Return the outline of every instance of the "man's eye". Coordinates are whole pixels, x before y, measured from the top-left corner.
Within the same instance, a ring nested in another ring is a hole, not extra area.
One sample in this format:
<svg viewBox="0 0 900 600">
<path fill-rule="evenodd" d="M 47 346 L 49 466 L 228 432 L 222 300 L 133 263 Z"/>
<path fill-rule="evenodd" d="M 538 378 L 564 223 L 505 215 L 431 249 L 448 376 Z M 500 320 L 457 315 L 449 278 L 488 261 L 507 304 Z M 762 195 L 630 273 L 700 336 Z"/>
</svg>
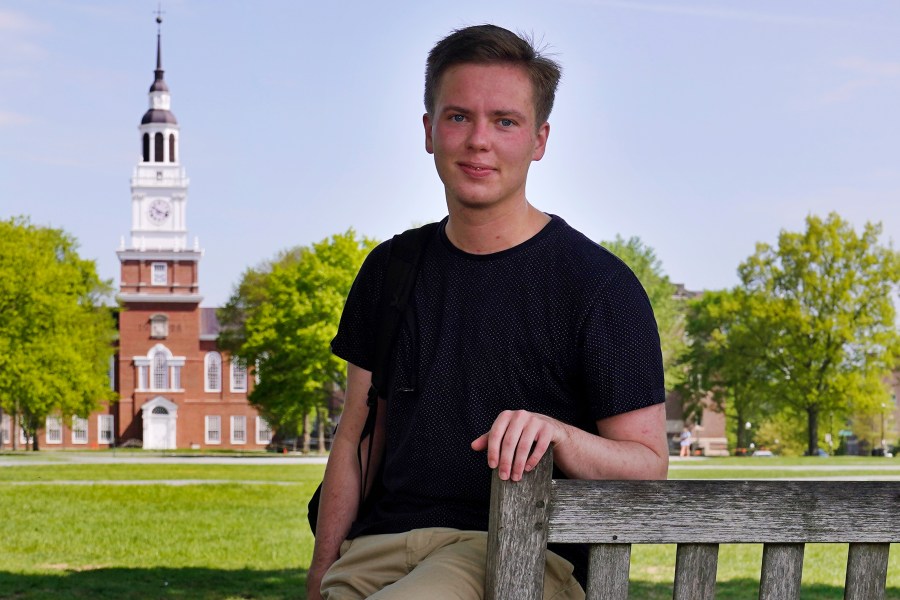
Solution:
<svg viewBox="0 0 900 600">
<path fill-rule="evenodd" d="M 510 119 L 502 119 L 499 121 L 502 127 L 510 127 L 514 125 L 514 122 Z"/>
<path fill-rule="evenodd" d="M 463 122 L 466 118 L 462 115 L 458 114 L 451 116 L 451 119 L 455 122 Z"/>
</svg>

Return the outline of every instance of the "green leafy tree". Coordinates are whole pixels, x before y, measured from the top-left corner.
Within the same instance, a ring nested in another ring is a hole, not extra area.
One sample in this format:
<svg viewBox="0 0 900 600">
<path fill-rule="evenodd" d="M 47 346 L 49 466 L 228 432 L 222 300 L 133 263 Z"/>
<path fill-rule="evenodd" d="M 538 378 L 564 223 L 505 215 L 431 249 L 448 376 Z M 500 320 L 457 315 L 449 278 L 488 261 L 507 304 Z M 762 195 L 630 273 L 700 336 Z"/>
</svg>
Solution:
<svg viewBox="0 0 900 600">
<path fill-rule="evenodd" d="M 304 433 L 304 445 L 308 448 L 309 415 L 314 412 L 323 417 L 329 399 L 337 388 L 344 389 L 346 374 L 345 363 L 330 352 L 330 342 L 336 333 L 345 299 L 364 258 L 375 245 L 373 240 L 358 238 L 353 229 L 306 247 L 298 247 L 280 254 L 276 259 L 257 268 L 246 271 L 226 306 L 218 312 L 223 329 L 219 339 L 220 346 L 249 365 L 255 365 L 259 380 L 248 398 L 284 434 Z"/>
<path fill-rule="evenodd" d="M 872 414 L 890 397 L 885 382 L 895 365 L 899 346 L 892 298 L 900 279 L 900 257 L 891 247 L 880 244 L 881 225 L 867 223 L 860 234 L 833 212 L 825 219 L 810 215 L 806 221 L 806 231 L 799 233 L 781 231 L 776 247 L 758 243 L 756 253 L 738 268 L 745 291 L 753 297 L 754 317 L 771 331 L 772 337 L 767 345 L 764 359 L 767 366 L 772 394 L 785 409 L 806 417 L 807 452 L 816 453 L 819 441 L 819 421 L 825 416 L 844 420 L 851 414 Z"/>
<path fill-rule="evenodd" d="M 76 240 L 61 230 L 35 226 L 22 217 L 0 221 L 0 374 L 0 409 L 16 416 L 24 430 L 33 437 L 34 450 L 38 448 L 37 430 L 42 427 L 47 416 L 85 416 L 97 407 L 100 401 L 115 399 L 108 380 L 108 366 L 116 333 L 115 322 L 110 308 L 101 304 L 111 294 L 111 282 L 99 280 L 94 262 L 78 257 Z"/>
<path fill-rule="evenodd" d="M 726 416 L 733 429 L 734 438 L 738 448 L 748 448 L 751 433 L 744 425 L 749 422 L 759 424 L 774 402 L 766 351 L 774 340 L 769 321 L 759 318 L 761 308 L 755 297 L 738 288 L 733 290 L 709 292 L 689 304 L 686 314 L 686 329 L 690 344 L 681 361 L 686 377 L 677 389 L 686 400 L 686 412 L 698 414 L 707 401 Z"/>
<path fill-rule="evenodd" d="M 660 336 L 667 387 L 672 387 L 681 382 L 684 376 L 684 371 L 679 365 L 679 357 L 685 348 L 684 335 L 684 318 L 682 302 L 675 298 L 676 286 L 672 284 L 663 271 L 662 264 L 651 247 L 646 245 L 637 237 L 632 237 L 627 240 L 617 235 L 614 241 L 600 243 L 628 265 L 638 278 L 647 293 L 654 311 Z"/>
</svg>

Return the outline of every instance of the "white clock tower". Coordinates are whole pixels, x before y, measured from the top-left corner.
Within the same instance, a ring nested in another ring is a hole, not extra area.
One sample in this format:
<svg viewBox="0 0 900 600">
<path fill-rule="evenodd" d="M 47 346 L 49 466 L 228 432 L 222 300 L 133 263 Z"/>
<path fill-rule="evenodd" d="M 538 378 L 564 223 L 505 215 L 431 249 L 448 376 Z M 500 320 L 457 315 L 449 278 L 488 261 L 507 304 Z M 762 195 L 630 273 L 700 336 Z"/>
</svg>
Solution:
<svg viewBox="0 0 900 600">
<path fill-rule="evenodd" d="M 149 91 L 149 108 L 144 114 L 139 127 L 141 143 L 141 156 L 131 179 L 131 245 L 126 246 L 124 237 L 117 253 L 122 265 L 122 277 L 120 297 L 123 301 L 199 302 L 197 279 L 197 267 L 202 254 L 197 241 L 189 247 L 186 220 L 187 192 L 189 181 L 180 162 L 179 142 L 180 134 L 178 123 L 170 108 L 171 100 L 168 86 L 164 80 L 161 59 L 161 36 L 158 30 L 157 41 L 157 60 L 154 80 Z"/>
</svg>

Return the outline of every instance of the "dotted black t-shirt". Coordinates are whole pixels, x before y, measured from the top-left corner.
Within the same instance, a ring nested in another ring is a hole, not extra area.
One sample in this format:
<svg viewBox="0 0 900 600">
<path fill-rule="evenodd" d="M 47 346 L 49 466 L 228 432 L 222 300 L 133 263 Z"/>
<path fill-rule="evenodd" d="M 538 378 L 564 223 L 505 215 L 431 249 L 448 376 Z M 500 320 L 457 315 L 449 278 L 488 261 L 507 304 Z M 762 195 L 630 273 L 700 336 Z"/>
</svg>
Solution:
<svg viewBox="0 0 900 600">
<path fill-rule="evenodd" d="M 665 401 L 660 342 L 650 303 L 639 281 L 622 261 L 566 224 L 561 218 L 555 216 L 536 236 L 510 249 L 487 255 L 470 255 L 451 245 L 444 232 L 445 219 L 426 248 L 411 300 L 412 316 L 400 326 L 388 385 L 386 450 L 383 476 L 384 494 L 371 514 L 360 516 L 348 536 L 401 532 L 424 527 L 451 527 L 466 530 L 487 530 L 491 474 L 484 453 L 471 450 L 470 442 L 487 431 L 501 410 L 523 409 L 544 414 L 596 434 L 597 420 Z M 382 243 L 369 254 L 352 286 L 332 348 L 336 355 L 362 368 L 372 371 L 377 312 L 391 242 Z M 580 576 L 584 565 L 575 564 Z"/>
</svg>

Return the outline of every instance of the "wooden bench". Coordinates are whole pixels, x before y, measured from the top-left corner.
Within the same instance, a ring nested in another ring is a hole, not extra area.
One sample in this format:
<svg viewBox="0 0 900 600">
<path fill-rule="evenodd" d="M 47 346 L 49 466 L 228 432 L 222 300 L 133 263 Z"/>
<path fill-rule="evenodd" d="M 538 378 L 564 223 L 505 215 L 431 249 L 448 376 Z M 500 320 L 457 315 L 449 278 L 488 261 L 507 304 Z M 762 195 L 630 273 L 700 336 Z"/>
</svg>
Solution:
<svg viewBox="0 0 900 600">
<path fill-rule="evenodd" d="M 541 599 L 546 543 L 590 543 L 587 599 L 627 599 L 631 544 L 677 544 L 673 599 L 678 600 L 705 600 L 714 598 L 719 543 L 764 543 L 759 593 L 759 599 L 799 599 L 804 547 L 805 543 L 849 543 L 844 599 L 869 600 L 884 598 L 890 543 L 900 542 L 900 482 L 756 481 L 583 481 L 551 479 L 553 458 L 548 454 L 534 471 L 518 482 L 500 481 L 495 472 L 492 485 L 486 587 L 487 600 L 534 600 Z"/>
</svg>

